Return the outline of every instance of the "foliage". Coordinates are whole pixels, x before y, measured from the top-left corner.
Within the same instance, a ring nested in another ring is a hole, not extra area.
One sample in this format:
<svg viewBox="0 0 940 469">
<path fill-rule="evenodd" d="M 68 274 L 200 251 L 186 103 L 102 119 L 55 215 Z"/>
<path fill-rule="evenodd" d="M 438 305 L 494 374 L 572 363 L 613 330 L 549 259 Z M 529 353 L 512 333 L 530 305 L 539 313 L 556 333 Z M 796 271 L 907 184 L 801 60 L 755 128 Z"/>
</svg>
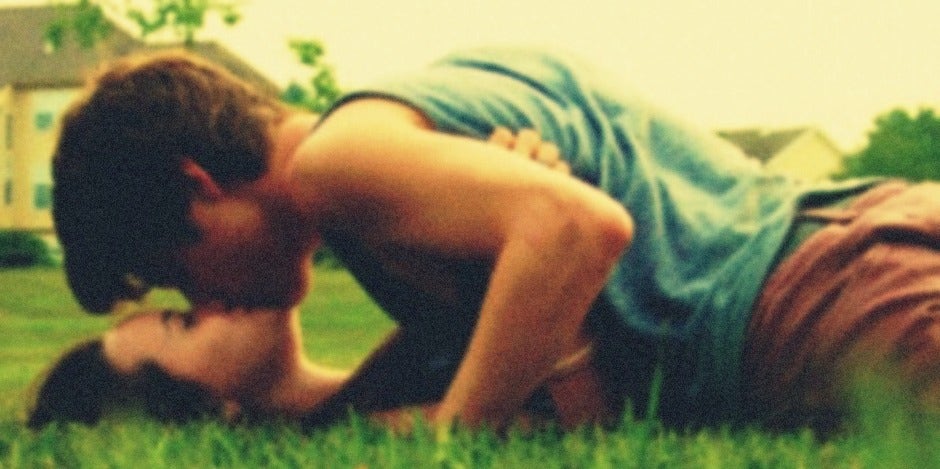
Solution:
<svg viewBox="0 0 940 469">
<path fill-rule="evenodd" d="M 933 180 L 940 180 L 940 117 L 931 109 L 924 108 L 913 114 L 901 109 L 895 109 L 876 118 L 875 127 L 869 134 L 868 146 L 859 152 L 847 157 L 842 177 L 872 176 L 883 176 L 898 177 L 916 181 L 928 179 Z"/>
<path fill-rule="evenodd" d="M 313 39 L 297 39 L 289 41 L 289 45 L 301 63 L 310 69 L 312 77 L 306 85 L 293 82 L 286 88 L 281 97 L 284 101 L 307 109 L 316 113 L 323 113 L 338 99 L 341 93 L 336 81 L 332 67 L 324 62 L 325 48 L 320 41 Z"/>
<path fill-rule="evenodd" d="M 109 36 L 113 29 L 106 15 L 106 11 L 127 19 L 137 26 L 142 37 L 165 31 L 169 31 L 186 46 L 192 46 L 196 41 L 196 35 L 203 27 L 208 14 L 218 14 L 225 24 L 231 26 L 240 22 L 239 1 L 187 0 L 152 0 L 144 2 L 109 0 L 81 0 L 71 4 L 60 4 L 62 11 L 57 20 L 47 26 L 44 36 L 47 47 L 53 50 L 58 50 L 63 46 L 70 34 L 74 34 L 76 40 L 81 47 L 88 48 Z"/>
<path fill-rule="evenodd" d="M 232 26 L 238 23 L 241 17 L 238 0 L 148 0 L 144 1 L 116 0 L 79 0 L 75 3 L 61 4 L 60 17 L 46 27 L 44 38 L 47 47 L 53 51 L 60 49 L 72 34 L 80 46 L 87 48 L 108 37 L 113 29 L 106 12 L 128 19 L 139 28 L 139 34 L 144 37 L 164 31 L 171 31 L 184 45 L 191 46 L 195 44 L 197 33 L 204 27 L 206 16 L 210 14 L 218 14 L 226 25 Z M 283 92 L 281 98 L 286 102 L 319 113 L 326 111 L 339 97 L 341 93 L 331 66 L 324 61 L 325 48 L 321 41 L 314 39 L 292 39 L 288 44 L 301 64 L 309 69 L 311 77 L 306 83 L 291 82 Z"/>
<path fill-rule="evenodd" d="M 0 231 L 0 267 L 21 267 L 51 265 L 53 260 L 49 247 L 40 237 L 32 233 L 24 231 Z"/>
<path fill-rule="evenodd" d="M 65 43 L 69 34 L 74 34 L 76 42 L 83 48 L 93 47 L 95 43 L 108 37 L 112 31 L 111 23 L 107 19 L 101 7 L 88 0 L 81 0 L 76 3 L 70 15 L 66 15 L 63 7 L 58 18 L 46 27 L 44 34 L 45 46 L 54 51 L 60 49 Z"/>
<path fill-rule="evenodd" d="M 139 8 L 128 8 L 127 14 L 141 29 L 141 33 L 144 37 L 170 27 L 178 38 L 179 36 L 185 45 L 190 46 L 194 44 L 196 33 L 203 27 L 206 15 L 211 12 L 218 13 L 225 24 L 231 26 L 237 24 L 241 18 L 236 3 L 206 0 L 153 0 L 149 12 Z"/>
</svg>

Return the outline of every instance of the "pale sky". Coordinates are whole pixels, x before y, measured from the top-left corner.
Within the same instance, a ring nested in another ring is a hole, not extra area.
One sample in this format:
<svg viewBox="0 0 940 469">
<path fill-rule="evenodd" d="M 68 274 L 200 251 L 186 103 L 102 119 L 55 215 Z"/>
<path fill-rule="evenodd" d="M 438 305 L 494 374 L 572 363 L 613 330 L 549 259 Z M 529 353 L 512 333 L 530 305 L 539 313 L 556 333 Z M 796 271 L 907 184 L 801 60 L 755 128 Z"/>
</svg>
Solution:
<svg viewBox="0 0 940 469">
<path fill-rule="evenodd" d="M 349 87 L 379 79 L 385 75 L 419 67 L 454 48 L 493 43 L 545 43 L 568 48 L 613 71 L 659 103 L 694 122 L 711 129 L 758 126 L 777 127 L 817 124 L 847 151 L 862 144 L 875 116 L 897 106 L 940 108 L 940 1 L 936 0 L 624 0 L 475 0 L 246 0 L 243 21 L 233 29 L 213 33 L 208 38 L 219 39 L 280 82 L 291 76 L 294 62 L 286 45 L 287 37 L 311 37 L 323 39 L 342 86 Z M 0 0 L 0 5 L 25 3 L 17 0 Z"/>
</svg>

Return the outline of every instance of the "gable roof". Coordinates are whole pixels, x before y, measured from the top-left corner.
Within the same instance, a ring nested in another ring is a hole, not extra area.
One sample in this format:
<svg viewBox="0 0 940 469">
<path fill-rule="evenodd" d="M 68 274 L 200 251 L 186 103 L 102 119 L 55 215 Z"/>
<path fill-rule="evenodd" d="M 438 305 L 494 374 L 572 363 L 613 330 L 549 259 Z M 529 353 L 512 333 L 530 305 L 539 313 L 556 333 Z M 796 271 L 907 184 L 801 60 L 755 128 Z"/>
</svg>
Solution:
<svg viewBox="0 0 940 469">
<path fill-rule="evenodd" d="M 61 49 L 53 53 L 47 53 L 43 36 L 47 26 L 68 13 L 69 6 L 33 6 L 24 7 L 0 8 L 0 87 L 10 85 L 20 88 L 73 87 L 82 85 L 88 72 L 95 69 L 99 63 L 110 57 L 117 57 L 137 52 L 153 51 L 171 46 L 165 45 L 151 45 L 133 37 L 113 23 L 112 33 L 98 47 L 83 49 L 72 40 L 67 40 Z M 236 74 L 271 93 L 279 93 L 279 87 L 251 66 L 219 44 L 212 42 L 199 42 L 192 48 L 194 52 L 229 69 Z"/>
<path fill-rule="evenodd" d="M 764 129 L 744 129 L 725 131 L 719 131 L 718 135 L 730 141 L 747 154 L 763 162 L 767 162 L 802 135 L 813 130 L 808 127 L 771 131 Z"/>
</svg>

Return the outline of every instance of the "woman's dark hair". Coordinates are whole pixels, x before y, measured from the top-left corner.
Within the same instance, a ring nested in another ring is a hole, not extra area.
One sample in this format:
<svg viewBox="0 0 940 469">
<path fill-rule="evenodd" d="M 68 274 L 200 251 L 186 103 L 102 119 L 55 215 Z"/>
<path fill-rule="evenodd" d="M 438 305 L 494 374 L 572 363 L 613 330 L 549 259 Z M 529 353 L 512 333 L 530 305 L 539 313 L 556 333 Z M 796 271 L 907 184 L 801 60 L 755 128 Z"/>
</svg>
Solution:
<svg viewBox="0 0 940 469">
<path fill-rule="evenodd" d="M 94 425 L 106 412 L 123 408 L 141 408 L 150 416 L 162 421 L 181 422 L 221 412 L 221 401 L 197 384 L 173 378 L 158 366 L 149 362 L 131 375 L 121 374 L 106 360 L 101 339 L 81 343 L 66 352 L 51 368 L 40 384 L 32 408 L 29 412 L 27 426 L 33 429 L 39 429 L 53 422 L 77 422 Z"/>
<path fill-rule="evenodd" d="M 119 299 L 139 299 L 152 285 L 173 285 L 181 278 L 169 255 L 180 247 L 198 240 L 199 233 L 187 217 L 193 187 L 180 168 L 185 157 L 201 165 L 223 188 L 254 180 L 266 172 L 271 128 L 286 115 L 286 108 L 275 98 L 259 91 L 222 68 L 186 52 L 174 51 L 153 55 L 124 58 L 110 65 L 90 81 L 86 92 L 66 111 L 53 160 L 53 215 L 58 236 L 63 248 L 66 273 L 71 287 L 81 306 L 92 312 L 108 312 Z"/>
</svg>

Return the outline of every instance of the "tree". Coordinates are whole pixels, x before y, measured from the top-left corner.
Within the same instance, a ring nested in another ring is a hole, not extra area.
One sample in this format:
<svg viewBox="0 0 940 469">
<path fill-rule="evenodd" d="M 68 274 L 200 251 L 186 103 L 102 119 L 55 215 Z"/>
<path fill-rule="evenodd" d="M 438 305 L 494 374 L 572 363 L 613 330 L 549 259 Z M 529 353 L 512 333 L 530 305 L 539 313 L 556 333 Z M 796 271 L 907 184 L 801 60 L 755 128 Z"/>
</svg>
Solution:
<svg viewBox="0 0 940 469">
<path fill-rule="evenodd" d="M 284 91 L 281 97 L 286 102 L 300 106 L 317 113 L 323 113 L 338 99 L 341 93 L 336 81 L 332 68 L 322 60 L 326 50 L 320 41 L 312 39 L 296 39 L 289 42 L 289 46 L 295 53 L 301 63 L 311 69 L 312 77 L 307 84 L 292 82 Z"/>
<path fill-rule="evenodd" d="M 100 6 L 93 4 L 88 0 L 81 0 L 75 4 L 70 16 L 61 13 L 58 18 L 46 27 L 44 34 L 45 45 L 52 51 L 57 51 L 64 45 L 69 35 L 73 34 L 77 43 L 84 48 L 89 48 L 99 41 L 108 37 L 112 31 L 112 27 Z"/>
<path fill-rule="evenodd" d="M 230 26 L 237 24 L 241 18 L 239 10 L 240 2 L 234 1 L 204 0 L 151 0 L 147 1 L 115 0 L 80 0 L 68 5 L 74 7 L 68 15 L 64 14 L 46 28 L 45 35 L 46 44 L 53 50 L 59 49 L 64 43 L 69 34 L 74 34 L 77 41 L 82 47 L 90 47 L 111 34 L 111 24 L 107 18 L 106 12 L 125 18 L 137 27 L 142 38 L 167 30 L 187 46 L 192 46 L 196 41 L 196 34 L 202 29 L 209 14 L 218 14 L 224 23 Z"/>
<path fill-rule="evenodd" d="M 901 109 L 895 109 L 876 118 L 875 127 L 869 134 L 868 146 L 847 158 L 841 176 L 847 177 L 866 176 L 883 176 L 898 177 L 916 181 L 928 179 L 933 180 L 940 180 L 940 118 L 932 109 L 924 108 L 914 114 Z"/>
<path fill-rule="evenodd" d="M 88 48 L 107 38 L 112 31 L 111 17 L 124 18 L 136 26 L 142 38 L 165 31 L 172 32 L 185 46 L 194 46 L 198 32 L 204 27 L 207 14 L 218 14 L 226 25 L 235 26 L 241 19 L 240 6 L 243 2 L 235 0 L 79 0 L 72 3 L 59 3 L 64 7 L 58 19 L 47 26 L 44 37 L 47 47 L 53 51 L 60 49 L 71 34 L 80 46 Z M 324 62 L 325 48 L 320 41 L 313 39 L 294 39 L 287 44 L 295 53 L 299 61 L 311 70 L 311 79 L 306 83 L 291 82 L 282 94 L 282 100 L 318 113 L 324 112 L 341 94 L 332 68 Z"/>
<path fill-rule="evenodd" d="M 218 14 L 226 25 L 235 26 L 241 19 L 239 7 L 243 2 L 231 0 L 79 0 L 73 3 L 59 5 L 64 7 L 58 19 L 47 26 L 44 37 L 47 47 L 54 51 L 60 49 L 71 34 L 80 46 L 88 48 L 107 38 L 112 31 L 112 24 L 108 18 L 117 16 L 128 20 L 136 25 L 142 38 L 164 31 L 171 31 L 185 46 L 194 46 L 198 32 L 204 27 L 206 15 Z M 332 68 L 324 62 L 325 48 L 320 41 L 313 39 L 294 39 L 289 42 L 289 46 L 295 53 L 299 61 L 310 69 L 312 77 L 307 83 L 292 82 L 283 92 L 281 98 L 287 102 L 322 114 L 341 94 Z"/>
</svg>

